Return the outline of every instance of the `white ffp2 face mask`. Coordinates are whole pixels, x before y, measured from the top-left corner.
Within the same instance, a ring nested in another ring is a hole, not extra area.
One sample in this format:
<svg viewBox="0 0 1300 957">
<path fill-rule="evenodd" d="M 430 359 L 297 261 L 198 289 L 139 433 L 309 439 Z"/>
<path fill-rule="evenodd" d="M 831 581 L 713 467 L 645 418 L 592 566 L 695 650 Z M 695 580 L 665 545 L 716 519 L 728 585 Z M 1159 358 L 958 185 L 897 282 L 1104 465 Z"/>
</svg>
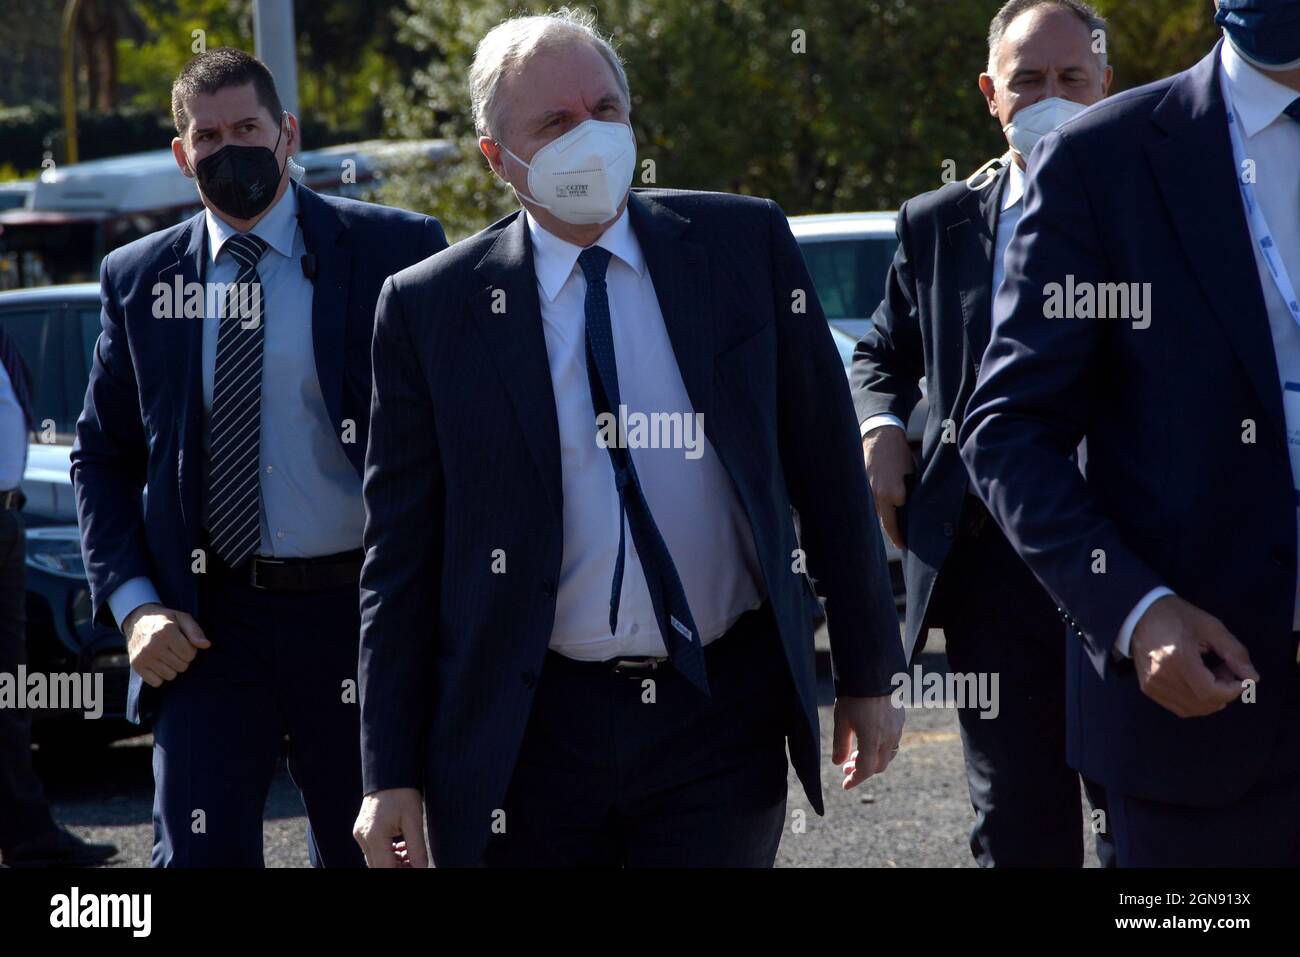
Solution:
<svg viewBox="0 0 1300 957">
<path fill-rule="evenodd" d="M 602 223 L 614 218 L 629 188 L 635 171 L 636 157 L 635 140 L 628 124 L 589 119 L 536 151 L 530 163 L 524 161 L 502 144 L 497 145 L 528 170 L 528 199 L 547 210 L 563 221 L 577 225 Z"/>
<path fill-rule="evenodd" d="M 1026 160 L 1043 137 L 1087 108 L 1082 104 L 1059 97 L 1053 97 L 1040 101 L 1015 113 L 1010 123 L 1003 129 L 1010 146 Z"/>
</svg>

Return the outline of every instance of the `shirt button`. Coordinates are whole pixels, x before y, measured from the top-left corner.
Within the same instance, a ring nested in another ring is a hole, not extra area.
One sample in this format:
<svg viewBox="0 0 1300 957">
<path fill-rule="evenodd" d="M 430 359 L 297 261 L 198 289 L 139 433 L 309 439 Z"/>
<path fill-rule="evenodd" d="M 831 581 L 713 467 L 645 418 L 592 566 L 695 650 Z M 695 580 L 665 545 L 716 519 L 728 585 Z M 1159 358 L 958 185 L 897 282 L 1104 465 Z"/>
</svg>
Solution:
<svg viewBox="0 0 1300 957">
<path fill-rule="evenodd" d="M 265 470 L 270 475 L 273 471 L 273 466 L 269 465 L 267 465 Z"/>
<path fill-rule="evenodd" d="M 639 623 L 634 622 L 631 626 L 630 630 L 631 634 L 636 635 L 639 631 Z"/>
<path fill-rule="evenodd" d="M 285 537 L 285 533 L 281 530 L 277 530 L 276 535 L 277 539 L 281 539 L 281 540 Z"/>
</svg>

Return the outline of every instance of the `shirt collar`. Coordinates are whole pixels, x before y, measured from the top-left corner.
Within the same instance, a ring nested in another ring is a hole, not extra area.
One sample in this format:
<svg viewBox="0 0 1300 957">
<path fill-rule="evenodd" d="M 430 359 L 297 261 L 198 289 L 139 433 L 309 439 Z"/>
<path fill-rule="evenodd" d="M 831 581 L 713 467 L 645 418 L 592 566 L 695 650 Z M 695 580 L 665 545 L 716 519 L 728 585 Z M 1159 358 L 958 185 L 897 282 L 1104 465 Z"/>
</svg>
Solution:
<svg viewBox="0 0 1300 957">
<path fill-rule="evenodd" d="M 1025 173 L 1016 162 L 1012 159 L 1009 166 L 1008 178 L 1002 200 L 1001 210 L 1005 211 L 1019 204 L 1023 198 L 1025 186 Z"/>
<path fill-rule="evenodd" d="M 269 247 L 287 258 L 292 255 L 298 208 L 295 184 L 290 183 L 284 194 L 252 229 L 252 233 L 265 241 Z M 223 245 L 228 239 L 237 234 L 236 230 L 209 209 L 205 209 L 205 214 L 210 261 L 215 262 Z"/>
<path fill-rule="evenodd" d="M 573 271 L 583 247 L 568 242 L 548 231 L 524 208 L 533 248 L 534 268 L 538 283 L 548 302 L 553 302 Z M 639 277 L 644 274 L 645 262 L 641 249 L 631 228 L 627 207 L 595 242 L 631 268 Z"/>
<path fill-rule="evenodd" d="M 1231 107 L 1241 121 L 1246 137 L 1253 137 L 1280 117 L 1291 103 L 1300 97 L 1300 93 L 1276 81 L 1241 57 L 1230 42 L 1225 39 L 1221 51 L 1221 62 L 1225 88 L 1229 94 Z"/>
</svg>

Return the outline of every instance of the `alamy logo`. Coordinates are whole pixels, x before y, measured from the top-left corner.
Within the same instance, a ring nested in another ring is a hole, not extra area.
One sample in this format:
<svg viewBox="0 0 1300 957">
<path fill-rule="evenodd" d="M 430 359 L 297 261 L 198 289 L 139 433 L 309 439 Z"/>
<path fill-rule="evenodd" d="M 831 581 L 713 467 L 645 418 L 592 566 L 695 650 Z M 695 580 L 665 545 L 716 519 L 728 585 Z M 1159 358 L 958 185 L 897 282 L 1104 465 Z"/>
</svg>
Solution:
<svg viewBox="0 0 1300 957">
<path fill-rule="evenodd" d="M 151 894 L 82 894 L 77 886 L 73 886 L 69 894 L 56 894 L 51 899 L 50 926 L 54 928 L 129 928 L 135 938 L 148 937 L 151 932 Z"/>
<path fill-rule="evenodd" d="M 894 707 L 945 708 L 966 708 L 978 710 L 982 720 L 995 719 L 1000 712 L 998 672 L 958 673 L 924 672 L 918 663 L 911 673 L 896 673 L 891 680 L 894 689 L 890 697 Z"/>
<path fill-rule="evenodd" d="M 626 404 L 619 404 L 617 418 L 613 412 L 602 412 L 597 415 L 597 444 L 599 448 L 648 449 L 685 449 L 685 459 L 695 460 L 702 457 L 704 437 L 703 413 L 663 412 L 629 412 Z"/>
<path fill-rule="evenodd" d="M 1067 274 L 1064 283 L 1051 282 L 1043 287 L 1044 300 L 1043 315 L 1049 319 L 1110 319 L 1131 320 L 1133 329 L 1147 329 L 1151 323 L 1151 283 L 1105 283 L 1077 282 L 1072 274 Z"/>
<path fill-rule="evenodd" d="M 0 710 L 38 710 L 81 711 L 86 719 L 95 720 L 103 716 L 103 672 L 46 674 L 38 671 L 28 672 L 26 665 L 19 665 L 16 673 L 0 672 Z"/>
</svg>

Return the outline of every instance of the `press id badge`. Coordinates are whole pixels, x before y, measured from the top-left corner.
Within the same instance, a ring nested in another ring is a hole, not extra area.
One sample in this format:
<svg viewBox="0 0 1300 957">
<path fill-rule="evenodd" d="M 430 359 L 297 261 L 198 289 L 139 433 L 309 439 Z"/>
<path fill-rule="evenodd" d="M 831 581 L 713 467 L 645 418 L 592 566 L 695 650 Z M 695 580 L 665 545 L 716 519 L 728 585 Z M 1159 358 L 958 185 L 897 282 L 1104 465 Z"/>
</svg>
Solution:
<svg viewBox="0 0 1300 957">
<path fill-rule="evenodd" d="M 1293 485 L 1296 489 L 1296 504 L 1300 507 L 1300 382 L 1289 381 L 1285 383 L 1283 391 L 1285 420 L 1291 468 L 1293 476 Z"/>
</svg>

